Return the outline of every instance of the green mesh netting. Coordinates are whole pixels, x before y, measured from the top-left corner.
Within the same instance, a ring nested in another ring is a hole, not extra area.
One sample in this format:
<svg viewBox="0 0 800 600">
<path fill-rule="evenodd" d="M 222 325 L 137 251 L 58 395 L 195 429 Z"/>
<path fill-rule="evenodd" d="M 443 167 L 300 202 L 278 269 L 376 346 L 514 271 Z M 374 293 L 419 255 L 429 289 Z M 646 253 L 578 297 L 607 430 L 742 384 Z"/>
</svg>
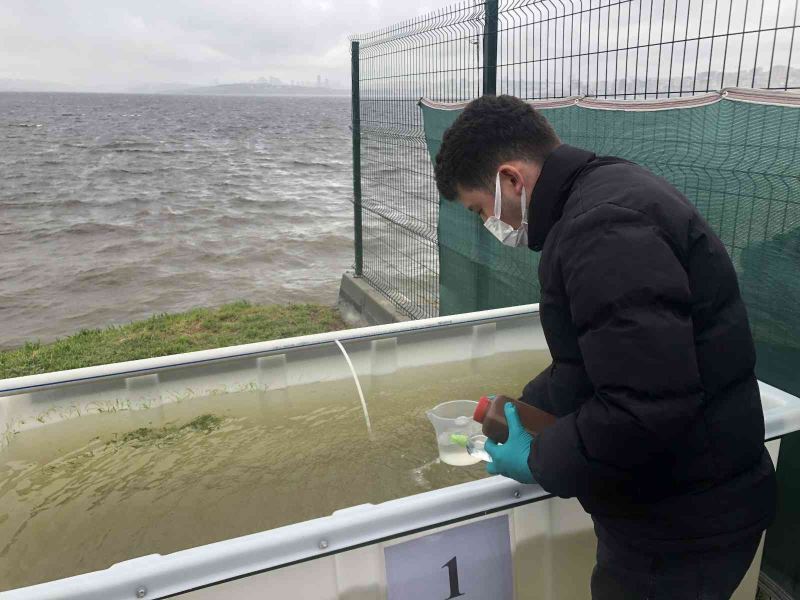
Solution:
<svg viewBox="0 0 800 600">
<path fill-rule="evenodd" d="M 601 110 L 579 106 L 541 109 L 564 142 L 602 154 L 619 156 L 637 162 L 669 180 L 691 200 L 718 233 L 733 258 L 750 316 L 759 353 L 759 374 L 763 380 L 794 393 L 800 393 L 800 167 L 800 108 L 724 100 L 704 106 L 650 111 Z M 453 202 L 441 200 L 438 226 L 440 262 L 440 315 L 536 302 L 540 299 L 537 278 L 538 253 L 503 246 L 483 227 L 480 219 Z M 424 124 L 430 155 L 435 158 L 444 132 L 461 111 L 422 105 Z"/>
</svg>

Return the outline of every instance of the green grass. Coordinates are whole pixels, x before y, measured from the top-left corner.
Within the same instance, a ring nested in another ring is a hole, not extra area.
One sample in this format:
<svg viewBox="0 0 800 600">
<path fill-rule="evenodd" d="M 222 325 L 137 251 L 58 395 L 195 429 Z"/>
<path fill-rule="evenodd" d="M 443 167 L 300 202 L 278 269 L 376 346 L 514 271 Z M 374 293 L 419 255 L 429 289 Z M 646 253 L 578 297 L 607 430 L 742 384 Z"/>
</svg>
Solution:
<svg viewBox="0 0 800 600">
<path fill-rule="evenodd" d="M 245 302 L 238 302 L 211 309 L 195 309 L 183 313 L 158 315 L 145 320 L 105 329 L 86 330 L 48 344 L 28 343 L 17 349 L 0 351 L 0 379 L 153 357 L 342 329 L 346 326 L 334 308 L 311 304 L 277 305 L 256 305 Z"/>
</svg>

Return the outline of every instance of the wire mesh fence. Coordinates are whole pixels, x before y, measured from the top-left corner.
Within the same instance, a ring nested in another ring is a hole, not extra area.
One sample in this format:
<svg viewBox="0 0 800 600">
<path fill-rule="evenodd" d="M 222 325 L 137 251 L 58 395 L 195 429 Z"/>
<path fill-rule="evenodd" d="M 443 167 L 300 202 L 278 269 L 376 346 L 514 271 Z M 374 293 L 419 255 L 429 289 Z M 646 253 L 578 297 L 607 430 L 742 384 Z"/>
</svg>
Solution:
<svg viewBox="0 0 800 600">
<path fill-rule="evenodd" d="M 439 314 L 438 199 L 417 101 L 421 97 L 444 102 L 466 101 L 487 93 L 505 93 L 528 99 L 557 98 L 579 95 L 620 99 L 644 99 L 683 96 L 730 87 L 800 89 L 800 0 L 499 0 L 468 1 L 367 34 L 354 36 L 354 105 L 358 106 L 358 123 L 354 122 L 354 148 L 360 151 L 353 173 L 360 185 L 355 203 L 362 227 L 356 237 L 356 272 L 414 319 Z"/>
<path fill-rule="evenodd" d="M 795 41 L 798 24 L 798 1 L 794 0 L 539 0 L 532 1 L 501 2 L 499 10 L 498 59 L 498 92 L 534 99 L 583 95 L 606 98 L 649 98 L 688 95 L 730 87 L 752 87 L 774 89 L 797 89 L 800 85 L 800 59 Z"/>
<path fill-rule="evenodd" d="M 358 42 L 361 164 L 363 259 L 361 275 L 373 286 L 389 297 L 400 310 L 415 318 L 438 316 L 438 263 L 437 230 L 438 200 L 417 102 L 423 95 L 454 101 L 475 98 L 481 93 L 480 74 L 484 5 L 463 3 L 373 33 L 352 38 Z"/>
</svg>

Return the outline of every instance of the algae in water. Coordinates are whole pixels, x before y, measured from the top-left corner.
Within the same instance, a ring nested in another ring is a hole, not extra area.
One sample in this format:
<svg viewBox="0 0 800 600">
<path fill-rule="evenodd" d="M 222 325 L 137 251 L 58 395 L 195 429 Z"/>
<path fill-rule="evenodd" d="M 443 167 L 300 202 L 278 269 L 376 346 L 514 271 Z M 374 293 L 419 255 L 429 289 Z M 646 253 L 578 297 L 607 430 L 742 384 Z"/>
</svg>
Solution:
<svg viewBox="0 0 800 600">
<path fill-rule="evenodd" d="M 188 431 L 202 432 L 207 434 L 220 428 L 223 420 L 221 417 L 211 414 L 203 414 L 181 426 L 169 425 L 162 427 L 141 427 L 126 433 L 120 438 L 109 443 L 131 443 L 138 445 L 150 442 L 154 442 L 158 443 L 173 440 L 182 434 Z"/>
</svg>

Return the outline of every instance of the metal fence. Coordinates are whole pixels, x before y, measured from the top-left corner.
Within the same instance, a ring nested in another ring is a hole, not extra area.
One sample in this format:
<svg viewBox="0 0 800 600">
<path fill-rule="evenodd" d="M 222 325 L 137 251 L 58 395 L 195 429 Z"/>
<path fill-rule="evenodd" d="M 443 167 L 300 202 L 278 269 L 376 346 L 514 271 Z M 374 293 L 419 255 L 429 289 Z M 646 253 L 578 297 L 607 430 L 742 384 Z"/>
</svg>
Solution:
<svg viewBox="0 0 800 600">
<path fill-rule="evenodd" d="M 417 102 L 421 96 L 444 102 L 468 100 L 486 93 L 505 93 L 528 99 L 554 98 L 578 95 L 634 99 L 682 96 L 729 87 L 800 89 L 800 0 L 499 0 L 465 2 L 368 34 L 352 36 L 354 197 L 356 236 L 356 272 L 412 318 L 438 315 L 437 195 Z"/>
</svg>

